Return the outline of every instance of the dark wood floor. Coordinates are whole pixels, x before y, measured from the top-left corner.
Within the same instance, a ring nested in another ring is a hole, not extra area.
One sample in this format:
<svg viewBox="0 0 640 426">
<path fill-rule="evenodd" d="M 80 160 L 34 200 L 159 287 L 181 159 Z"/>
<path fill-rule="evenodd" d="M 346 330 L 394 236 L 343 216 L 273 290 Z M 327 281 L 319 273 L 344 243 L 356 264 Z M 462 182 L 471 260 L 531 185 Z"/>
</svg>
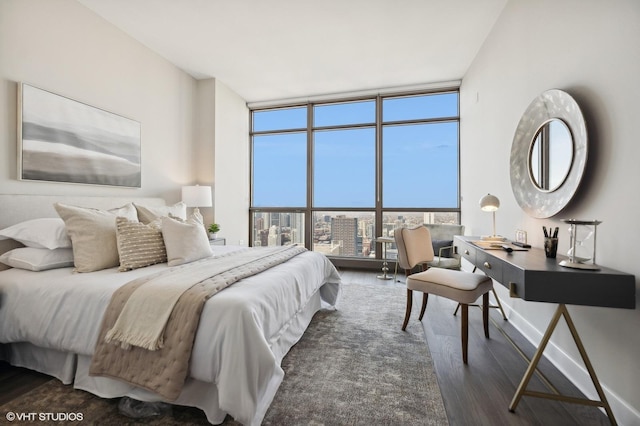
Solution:
<svg viewBox="0 0 640 426">
<path fill-rule="evenodd" d="M 460 315 L 454 317 L 455 304 L 447 299 L 431 296 L 423 323 L 427 341 L 451 426 L 484 425 L 609 425 L 607 417 L 597 408 L 524 396 L 514 413 L 508 411 L 508 407 L 518 384 L 526 369 L 526 363 L 503 335 L 501 329 L 531 358 L 535 349 L 495 310 L 491 309 L 490 339 L 485 338 L 482 329 L 481 313 L 479 309 L 471 309 L 469 317 L 469 363 L 465 366 L 461 361 L 460 324 Z M 49 377 L 23 369 L 12 367 L 0 361 L 0 406 L 47 381 Z M 574 396 L 583 396 L 558 370 L 543 358 L 539 368 L 544 375 L 561 393 Z M 405 288 L 403 283 L 376 279 L 377 272 L 341 271 L 345 282 L 354 282 L 370 285 L 393 285 Z M 548 392 L 540 380 L 534 376 L 529 389 Z M 411 321 L 418 321 L 416 308 L 420 306 L 421 296 L 417 295 L 414 300 L 414 311 Z"/>
<path fill-rule="evenodd" d="M 481 309 L 469 309 L 469 332 L 468 363 L 466 367 L 462 362 L 460 332 L 460 314 L 453 316 L 457 303 L 441 297 L 430 296 L 423 324 L 427 341 L 451 426 L 484 425 L 515 425 L 606 425 L 611 424 L 606 416 L 598 408 L 524 396 L 513 413 L 507 410 L 518 385 L 527 368 L 527 363 L 501 332 L 505 332 L 530 359 L 536 350 L 524 337 L 509 324 L 495 308 L 490 310 L 490 339 L 485 339 L 482 324 Z M 544 376 L 560 393 L 577 397 L 584 397 L 559 371 L 543 358 L 538 367 Z M 404 288 L 404 276 L 399 277 L 402 282 L 385 281 L 377 279 L 377 273 L 354 271 L 342 271 L 343 281 L 374 285 L 396 285 Z M 411 321 L 418 321 L 419 307 L 422 301 L 421 295 L 415 293 Z M 541 380 L 534 376 L 527 389 L 549 392 Z"/>
<path fill-rule="evenodd" d="M 44 383 L 52 379 L 51 377 L 29 370 L 11 366 L 4 361 L 0 361 L 0 406 L 18 397 Z M 0 413 L 1 419 L 5 413 Z"/>
</svg>

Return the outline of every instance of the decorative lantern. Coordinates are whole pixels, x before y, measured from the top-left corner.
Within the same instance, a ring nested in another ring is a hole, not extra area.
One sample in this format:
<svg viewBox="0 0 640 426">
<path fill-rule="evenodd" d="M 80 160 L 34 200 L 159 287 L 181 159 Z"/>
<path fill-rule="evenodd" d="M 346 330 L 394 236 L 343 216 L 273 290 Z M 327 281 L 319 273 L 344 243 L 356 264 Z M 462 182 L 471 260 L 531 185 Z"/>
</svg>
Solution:
<svg viewBox="0 0 640 426">
<path fill-rule="evenodd" d="M 570 248 L 567 254 L 570 259 L 561 261 L 559 264 L 565 267 L 590 270 L 598 270 L 601 268 L 596 265 L 596 226 L 603 222 L 595 220 L 591 221 L 568 219 L 563 219 L 563 222 L 570 224 L 569 232 L 570 238 Z"/>
</svg>

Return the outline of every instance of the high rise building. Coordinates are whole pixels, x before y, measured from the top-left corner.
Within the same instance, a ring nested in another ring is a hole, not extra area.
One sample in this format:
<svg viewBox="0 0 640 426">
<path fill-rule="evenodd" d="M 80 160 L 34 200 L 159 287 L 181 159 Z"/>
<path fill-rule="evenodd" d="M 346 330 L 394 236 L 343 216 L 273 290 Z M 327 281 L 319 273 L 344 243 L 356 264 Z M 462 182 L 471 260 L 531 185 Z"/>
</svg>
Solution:
<svg viewBox="0 0 640 426">
<path fill-rule="evenodd" d="M 289 220 L 290 232 L 290 244 L 300 244 L 304 247 L 305 237 L 304 214 L 300 213 L 292 213 Z"/>
<path fill-rule="evenodd" d="M 358 218 L 349 218 L 343 215 L 339 215 L 331 219 L 331 241 L 335 244 L 340 244 L 342 248 L 341 255 L 346 256 L 355 256 L 360 255 L 361 250 L 358 250 L 358 245 L 361 248 L 362 241 L 360 238 L 360 244 L 358 244 L 358 238 L 357 234 L 358 228 Z"/>
<path fill-rule="evenodd" d="M 280 242 L 280 236 L 279 229 L 276 225 L 272 225 L 269 229 L 268 238 L 268 246 L 277 246 L 281 245 Z"/>
</svg>

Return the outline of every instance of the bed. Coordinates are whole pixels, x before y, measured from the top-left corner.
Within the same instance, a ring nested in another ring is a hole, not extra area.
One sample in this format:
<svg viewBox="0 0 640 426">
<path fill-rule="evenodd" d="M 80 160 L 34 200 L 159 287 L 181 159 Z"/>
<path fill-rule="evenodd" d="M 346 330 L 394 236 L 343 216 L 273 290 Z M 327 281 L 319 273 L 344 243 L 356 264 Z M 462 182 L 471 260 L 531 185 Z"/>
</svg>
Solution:
<svg viewBox="0 0 640 426">
<path fill-rule="evenodd" d="M 260 424 L 284 376 L 280 361 L 303 334 L 316 311 L 335 306 L 340 292 L 340 276 L 325 256 L 308 250 L 257 274 L 244 277 L 207 300 L 204 304 L 196 332 L 185 383 L 173 404 L 197 407 L 204 411 L 210 424 L 222 423 L 227 413 L 243 424 Z M 159 263 L 124 272 L 111 268 L 82 273 L 74 272 L 74 267 L 65 267 L 36 272 L 19 268 L 10 268 L 0 272 L 0 357 L 13 365 L 25 367 L 52 375 L 65 383 L 105 398 L 128 396 L 143 401 L 168 401 L 156 393 L 120 380 L 89 374 L 103 316 L 114 293 L 129 281 L 171 269 L 167 263 Z M 58 216 L 52 206 L 54 202 L 105 209 L 131 202 L 152 207 L 164 207 L 164 201 L 156 198 L 123 199 L 117 198 L 0 195 L 3 212 L 0 218 L 0 229 L 33 218 Z M 241 248 L 229 246 L 212 246 L 214 256 L 224 257 Z M 21 244 L 6 239 L 0 241 L 0 254 Z"/>
</svg>

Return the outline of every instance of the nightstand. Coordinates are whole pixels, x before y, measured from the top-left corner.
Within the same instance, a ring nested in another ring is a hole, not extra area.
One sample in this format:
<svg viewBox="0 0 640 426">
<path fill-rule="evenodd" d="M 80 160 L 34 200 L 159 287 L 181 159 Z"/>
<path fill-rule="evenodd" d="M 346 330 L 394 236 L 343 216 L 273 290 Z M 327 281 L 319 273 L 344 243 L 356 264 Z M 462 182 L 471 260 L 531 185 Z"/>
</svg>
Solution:
<svg viewBox="0 0 640 426">
<path fill-rule="evenodd" d="M 213 239 L 208 241 L 210 241 L 210 245 L 226 245 L 226 238 L 217 238 Z"/>
</svg>

